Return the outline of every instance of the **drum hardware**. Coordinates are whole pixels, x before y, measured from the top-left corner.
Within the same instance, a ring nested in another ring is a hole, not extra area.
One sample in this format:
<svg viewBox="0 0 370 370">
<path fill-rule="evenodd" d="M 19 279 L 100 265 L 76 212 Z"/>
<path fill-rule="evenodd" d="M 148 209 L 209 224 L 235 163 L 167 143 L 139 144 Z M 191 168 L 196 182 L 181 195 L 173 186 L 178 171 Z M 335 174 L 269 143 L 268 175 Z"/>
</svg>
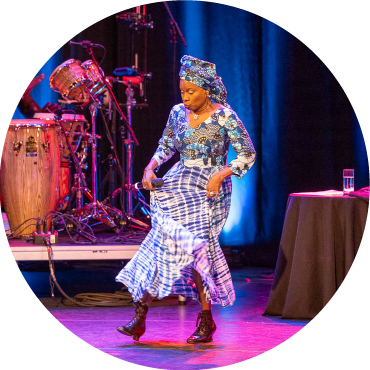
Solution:
<svg viewBox="0 0 370 370">
<path fill-rule="evenodd" d="M 16 156 L 18 155 L 21 147 L 23 143 L 23 141 L 18 141 L 20 142 L 13 141 L 13 151 Z"/>
<path fill-rule="evenodd" d="M 132 158 L 133 144 L 130 133 L 127 133 L 127 139 L 122 141 L 126 148 L 126 182 L 131 185 L 132 182 Z M 125 92 L 127 99 L 127 112 L 128 122 L 131 127 L 132 120 L 132 106 L 136 104 L 136 100 L 132 97 L 134 96 L 134 91 L 131 86 L 132 86 L 129 81 Z M 127 191 L 127 212 L 129 216 L 133 216 L 133 207 L 132 209 L 133 196 L 132 191 Z"/>
<path fill-rule="evenodd" d="M 125 136 L 125 129 L 122 125 L 120 130 L 121 134 L 121 148 L 127 148 L 125 152 L 126 156 L 122 158 L 123 162 L 126 158 L 126 180 L 120 190 L 123 188 L 127 196 L 127 213 L 130 217 L 130 222 L 138 225 L 146 229 L 150 229 L 150 226 L 132 217 L 138 208 L 147 216 L 150 211 L 146 210 L 143 201 L 144 197 L 139 190 L 135 189 L 132 185 L 133 174 L 132 172 L 133 142 L 131 139 L 130 133 L 127 133 L 127 139 Z M 141 108 L 149 104 L 137 104 L 134 98 L 134 91 L 132 87 L 131 81 L 128 81 L 125 93 L 127 98 L 126 104 L 119 104 L 122 106 L 126 106 L 128 121 L 131 127 L 132 117 L 132 108 Z M 134 197 L 138 202 L 134 209 L 133 207 L 133 201 Z"/>
<path fill-rule="evenodd" d="M 97 196 L 97 140 L 101 138 L 96 134 L 96 124 L 97 112 L 102 110 L 99 98 L 104 91 L 109 91 L 110 102 L 120 114 L 120 119 L 127 130 L 128 139 L 124 138 L 124 144 L 123 148 L 127 147 L 128 156 L 132 161 L 132 144 L 139 144 L 128 121 L 122 111 L 114 95 L 110 84 L 94 57 L 92 50 L 92 45 L 86 42 L 84 46 L 92 59 L 83 63 L 75 60 L 69 60 L 55 70 L 49 80 L 51 88 L 60 92 L 65 101 L 77 100 L 84 96 L 88 95 L 92 101 L 89 107 L 92 125 L 91 134 L 83 133 L 82 140 L 83 152 L 74 154 L 67 136 L 65 128 L 61 125 L 63 134 L 67 142 L 76 172 L 72 186 L 68 195 L 68 200 L 64 199 L 59 202 L 59 206 L 64 208 L 67 201 L 67 210 L 72 211 L 73 215 L 79 219 L 92 217 L 112 227 L 121 226 L 127 224 L 126 219 L 130 218 L 130 222 L 138 225 L 147 229 L 149 226 L 133 218 L 131 213 L 125 212 L 124 201 L 122 207 L 122 212 L 114 207 L 98 201 Z M 88 190 L 81 166 L 86 158 L 88 145 L 91 149 L 92 189 Z M 114 164 L 119 170 L 122 180 L 121 188 L 125 190 L 125 174 L 120 165 L 116 150 L 115 152 L 116 158 L 112 163 L 111 170 Z M 128 80 L 127 96 L 129 100 L 127 106 L 130 116 L 132 107 L 136 103 L 132 98 L 134 93 Z M 70 210 L 73 199 L 76 199 L 76 209 Z M 83 194 L 87 197 L 90 203 L 83 205 Z M 59 116 L 57 122 L 62 123 Z M 129 210 L 133 210 L 131 202 Z M 87 75 L 89 82 L 85 83 Z M 131 163 L 128 168 L 131 172 Z M 110 180 L 112 185 L 112 176 Z"/>
<path fill-rule="evenodd" d="M 77 173 L 74 176 L 73 184 L 70 188 L 70 191 L 68 195 L 59 201 L 57 208 L 59 210 L 65 210 L 71 213 L 80 220 L 84 217 L 88 218 L 93 217 L 111 227 L 115 226 L 110 216 L 108 215 L 107 208 L 100 205 L 100 203 L 96 201 L 96 195 L 89 190 L 86 184 L 85 176 L 81 169 L 80 164 L 75 155 L 68 137 L 68 135 L 64 127 L 62 120 L 58 120 L 66 140 L 67 145 L 70 149 L 70 153 L 74 166 Z M 84 133 L 84 136 L 88 138 L 87 142 L 91 145 L 96 147 L 96 140 L 101 137 L 97 135 Z M 83 201 L 83 196 L 87 196 L 88 201 L 92 203 L 84 206 Z M 72 210 L 72 202 L 76 199 L 76 208 Z"/>
<path fill-rule="evenodd" d="M 129 222 L 131 227 L 135 226 L 133 224 L 139 225 L 134 227 L 143 230 L 150 230 L 151 227 L 145 223 L 139 220 L 129 216 L 128 215 L 127 219 Z"/>
<path fill-rule="evenodd" d="M 136 7 L 136 12 L 124 12 L 118 15 L 115 16 L 117 20 L 131 23 L 128 27 L 135 30 L 140 30 L 146 28 L 153 28 L 153 22 L 151 16 L 151 15 L 145 13 L 145 5 L 143 5 L 143 10 L 141 13 L 140 6 Z"/>
<path fill-rule="evenodd" d="M 135 37 L 132 38 L 132 44 L 130 47 L 132 51 L 131 60 L 133 68 L 125 67 L 116 68 L 113 73 L 117 76 L 121 77 L 122 81 L 127 87 L 125 92 L 127 97 L 126 104 L 119 104 L 127 109 L 127 115 L 130 127 L 132 122 L 132 109 L 143 108 L 147 107 L 146 87 L 147 83 L 152 77 L 152 73 L 147 71 L 147 37 L 148 29 L 153 28 L 153 23 L 150 15 L 146 13 L 146 5 L 136 7 L 135 13 L 129 12 L 124 12 L 116 16 L 117 21 L 129 24 L 129 28 L 139 32 L 137 33 L 142 35 L 144 46 L 139 49 L 143 51 L 141 63 L 142 67 L 142 71 L 139 70 L 139 55 L 135 50 Z M 125 133 L 123 128 L 121 128 L 121 144 L 122 148 L 126 148 L 126 156 L 125 160 L 126 166 L 126 183 L 121 185 L 121 193 L 127 193 L 127 205 L 126 210 L 128 215 L 132 216 L 138 208 L 144 210 L 144 215 L 148 215 L 143 202 L 144 196 L 141 194 L 134 193 L 131 185 L 132 181 L 132 157 L 134 148 L 131 142 L 130 132 L 127 133 L 127 137 L 125 137 Z M 137 103 L 133 96 L 135 91 L 132 89 L 138 87 L 140 95 L 143 99 L 143 103 Z M 134 209 L 133 207 L 133 201 L 134 198 L 139 201 Z"/>
<path fill-rule="evenodd" d="M 69 213 L 75 213 L 75 210 L 72 210 L 72 204 L 75 199 L 76 201 L 76 209 L 83 208 L 83 194 L 91 201 L 92 197 L 91 193 L 87 187 L 83 185 L 83 180 L 85 183 L 85 178 L 83 172 L 82 175 L 75 174 L 73 175 L 74 179 L 71 186 L 69 187 L 70 191 L 64 198 L 60 200 L 57 207 L 57 211 L 65 210 Z"/>
<path fill-rule="evenodd" d="M 109 96 L 114 107 L 119 112 L 120 118 L 124 125 L 121 127 L 125 127 L 127 130 L 128 140 L 134 144 L 138 146 L 139 144 L 135 135 L 131 127 L 131 122 L 126 118 L 121 109 L 112 90 L 111 85 L 108 81 L 110 79 L 104 79 L 108 82 L 105 85 L 109 93 Z M 117 166 L 120 170 L 121 178 L 121 188 L 125 189 L 124 188 L 125 184 L 127 180 L 126 177 L 129 171 L 124 172 L 121 167 L 117 155 L 116 156 Z M 93 55 L 92 47 L 87 46 L 89 47 L 85 47 L 87 51 L 91 56 L 92 60 L 101 76 L 104 76 L 104 74 Z M 125 207 L 124 196 L 122 196 L 122 212 L 121 217 L 131 216 L 129 207 L 125 212 Z M 96 118 L 96 107 L 92 112 L 92 119 L 93 125 Z M 92 91 L 89 91 L 90 95 L 95 101 L 97 104 L 97 97 L 92 94 Z M 93 187 L 96 193 L 97 190 L 94 186 L 95 185 L 93 182 Z M 91 161 L 96 164 L 96 160 Z M 131 171 L 131 162 L 129 168 Z M 97 173 L 94 170 L 93 168 L 93 173 Z M 133 145 L 130 143 L 131 149 Z M 105 120 L 104 115 L 102 120 Z M 94 127 L 91 131 L 94 132 Z M 93 157 L 95 152 L 92 152 Z M 129 155 L 131 160 L 132 155 Z M 122 155 L 124 158 L 124 153 Z M 121 147 L 124 148 L 125 146 Z M 127 149 L 130 150 L 130 148 Z M 121 151 L 124 152 L 124 150 Z"/>
<path fill-rule="evenodd" d="M 107 158 L 100 163 L 103 164 L 108 160 L 108 164 L 109 168 L 108 172 L 104 178 L 101 182 L 99 189 L 99 192 L 107 183 L 108 182 L 109 184 L 108 189 L 108 194 L 107 198 L 102 201 L 102 204 L 106 204 L 108 203 L 114 207 L 115 204 L 114 199 L 112 196 L 115 189 L 115 171 L 114 171 L 117 167 L 117 162 L 113 155 L 109 154 Z"/>
<path fill-rule="evenodd" d="M 68 135 L 60 115 L 56 120 L 60 126 L 66 140 L 67 145 L 70 150 L 70 155 L 76 172 L 74 175 L 74 182 L 68 195 L 58 203 L 57 209 L 65 208 L 67 212 L 71 212 L 73 216 L 77 218 L 79 222 L 84 218 L 88 219 L 88 218 L 92 217 L 97 220 L 106 224 L 111 227 L 117 227 L 108 214 L 106 207 L 101 206 L 98 201 L 93 201 L 97 198 L 88 188 L 86 183 L 85 176 L 76 157 L 69 140 Z M 78 236 L 82 236 L 84 237 L 93 243 L 96 243 L 96 238 L 74 228 L 71 223 L 73 230 Z M 93 133 L 89 137 L 89 141 L 91 144 L 96 146 L 96 140 L 101 137 L 94 135 L 94 122 L 93 124 Z M 83 196 L 86 196 L 91 203 L 84 206 L 83 203 Z M 76 208 L 72 210 L 72 203 L 76 198 Z M 66 224 L 64 228 L 68 228 Z M 62 227 L 59 231 L 63 230 Z M 69 233 L 72 230 L 68 230 Z"/>
<path fill-rule="evenodd" d="M 87 217 L 91 216 L 96 219 L 112 227 L 118 227 L 110 216 L 112 213 L 116 218 L 120 218 L 123 216 L 122 212 L 117 209 L 113 207 L 110 207 L 102 203 L 97 200 L 97 139 L 101 137 L 96 134 L 96 121 L 97 113 L 101 106 L 101 103 L 97 97 L 93 95 L 90 90 L 90 95 L 94 102 L 89 106 L 92 119 L 92 132 L 89 138 L 89 143 L 92 149 L 92 189 L 90 201 L 91 203 L 86 205 L 75 212 L 77 217 Z M 87 189 L 84 189 L 85 194 Z"/>
<path fill-rule="evenodd" d="M 115 225 L 108 212 L 115 212 L 115 217 L 121 217 L 121 213 L 117 213 L 116 210 L 110 209 L 98 202 L 97 197 L 97 140 L 101 138 L 96 133 L 96 119 L 98 110 L 100 109 L 101 103 L 98 98 L 105 88 L 109 88 L 109 83 L 104 82 L 103 73 L 97 63 L 92 53 L 92 48 L 88 46 L 88 51 L 92 57 L 92 61 L 87 61 L 84 66 L 76 61 L 73 65 L 81 65 L 82 68 L 88 68 L 89 72 L 87 73 L 92 81 L 88 84 L 80 91 L 74 97 L 83 95 L 83 91 L 87 91 L 92 101 L 89 107 L 92 122 L 91 135 L 84 135 L 91 148 L 92 160 L 91 159 L 92 177 L 92 191 L 90 192 L 87 187 L 84 176 L 72 150 L 71 154 L 76 170 L 75 180 L 69 195 L 69 205 L 75 197 L 76 199 L 77 207 L 73 212 L 75 216 L 79 218 L 84 217 L 92 217 L 112 227 L 116 226 Z M 72 93 L 78 84 L 72 82 L 66 92 L 61 95 L 65 98 L 72 98 Z M 55 73 L 54 79 L 50 79 L 58 91 L 61 85 L 63 87 L 67 84 L 58 83 L 59 76 Z M 82 199 L 82 194 L 86 195 L 90 203 L 83 206 Z M 68 147 L 71 148 L 71 145 L 67 137 L 66 132 L 59 118 L 61 124 L 63 133 L 67 140 Z M 64 206 L 65 201 L 61 201 L 59 206 Z M 86 157 L 86 152 L 82 154 L 82 158 Z M 62 69 L 57 67 L 56 72 Z M 66 78 L 66 73 L 61 77 Z"/>
<path fill-rule="evenodd" d="M 89 139 L 89 143 L 92 149 L 92 190 L 93 200 L 92 198 L 93 203 L 92 207 L 93 211 L 93 217 L 96 218 L 98 210 L 97 201 L 97 141 L 98 137 L 96 134 L 96 119 L 98 108 L 101 104 L 97 98 L 89 107 L 92 120 L 92 134 Z M 94 95 L 90 93 L 90 96 L 94 99 Z"/>
<path fill-rule="evenodd" d="M 86 163 L 88 148 L 88 140 L 89 134 L 85 133 L 82 139 L 81 144 L 81 150 L 77 153 L 77 157 L 79 161 L 80 167 L 81 169 L 85 169 L 85 171 L 88 167 L 87 163 Z"/>
<path fill-rule="evenodd" d="M 83 206 L 83 192 L 85 192 L 89 189 L 82 187 L 82 182 L 80 176 L 79 177 L 76 173 L 74 176 L 74 180 L 75 180 L 72 188 L 72 192 L 75 194 L 76 200 L 76 207 L 77 209 L 81 209 Z"/>
<path fill-rule="evenodd" d="M 50 148 L 50 140 L 46 140 L 48 141 L 42 143 L 42 145 L 44 149 L 46 154 L 49 154 Z"/>
<path fill-rule="evenodd" d="M 132 160 L 127 160 L 127 171 L 125 171 L 121 177 L 122 183 L 121 187 L 114 191 L 113 187 L 114 181 L 114 174 L 113 169 L 117 167 L 122 175 L 122 170 L 113 155 L 111 153 L 108 157 L 109 165 L 109 172 L 103 180 L 101 186 L 104 186 L 108 180 L 109 182 L 109 192 L 108 197 L 101 202 L 102 205 L 110 204 L 109 209 L 120 216 L 117 224 L 121 225 L 121 231 L 127 227 L 134 227 L 142 230 L 146 230 L 150 229 L 150 226 L 133 217 L 133 214 L 140 205 L 143 209 L 143 205 L 138 203 L 134 210 L 130 213 L 127 211 L 123 213 L 118 210 L 113 206 L 115 197 L 118 195 L 122 195 L 122 186 L 127 191 L 125 193 L 132 195 L 140 202 L 145 199 L 139 190 L 133 189 L 133 186 L 129 186 L 126 184 L 125 177 L 130 175 L 131 165 Z M 122 163 L 125 163 L 125 155 L 132 157 L 129 145 L 134 143 L 134 141 L 130 140 L 125 137 L 126 131 L 125 126 L 121 126 L 120 128 L 122 144 L 122 148 L 126 148 L 126 150 L 122 150 Z M 148 215 L 148 210 L 143 210 L 144 216 Z M 129 204 L 132 210 L 132 203 L 128 203 Z M 130 111 L 127 116 L 130 117 Z M 104 116 L 103 119 L 106 125 Z M 126 208 L 122 207 L 123 211 Z M 130 122 L 129 118 L 128 122 Z"/>
<path fill-rule="evenodd" d="M 55 121 L 60 127 L 66 141 L 67 147 L 69 149 L 69 153 L 70 159 L 73 163 L 76 170 L 78 174 L 82 174 L 82 170 L 80 164 L 80 163 L 77 159 L 76 155 L 71 143 L 70 144 L 69 136 L 64 126 L 63 120 L 61 116 L 56 116 Z M 86 182 L 83 178 L 82 182 L 83 181 L 84 186 L 87 186 Z"/>
<path fill-rule="evenodd" d="M 72 201 L 76 198 L 76 209 L 72 210 L 72 214 L 76 217 L 80 219 L 83 217 L 92 217 L 106 224 L 111 227 L 115 226 L 107 211 L 105 206 L 103 206 L 97 201 L 96 192 L 96 155 L 97 139 L 101 138 L 95 132 L 96 123 L 95 121 L 97 108 L 100 102 L 96 102 L 91 106 L 92 120 L 92 134 L 88 135 L 88 141 L 92 148 L 92 182 L 93 180 L 92 193 L 88 188 L 86 183 L 85 176 L 74 153 L 66 131 L 63 124 L 63 120 L 59 119 L 58 122 L 66 139 L 67 145 L 70 149 L 70 154 L 77 173 L 74 176 L 74 183 L 68 195 L 68 202 L 67 211 L 71 210 Z M 83 195 L 85 195 L 91 203 L 84 206 L 83 203 Z M 59 208 L 65 206 L 66 199 L 64 199 L 58 203 Z"/>
<path fill-rule="evenodd" d="M 26 142 L 26 157 L 37 157 L 38 145 L 38 144 L 34 136 L 29 136 Z"/>
<path fill-rule="evenodd" d="M 136 189 L 134 184 L 126 184 L 125 187 L 126 191 L 131 193 L 133 196 L 138 202 L 132 212 L 134 215 L 137 210 L 140 207 L 141 212 L 149 219 L 150 219 L 150 205 L 146 203 L 145 198 L 141 192 L 137 188 Z M 139 220 L 130 216 L 128 218 L 129 222 L 130 220 L 131 226 L 136 227 L 135 225 L 131 225 L 134 224 L 140 226 L 139 229 L 144 228 L 144 230 L 149 230 L 150 226 Z M 118 188 L 113 192 L 112 197 L 113 199 L 121 193 L 121 188 Z M 103 203 L 107 200 L 105 200 L 101 203 Z"/>
<path fill-rule="evenodd" d="M 84 137 L 92 149 L 92 191 L 88 190 L 84 176 L 82 172 L 80 164 L 86 158 L 87 144 L 78 162 L 74 153 L 62 122 L 63 121 L 59 116 L 58 121 L 62 128 L 63 134 L 66 140 L 74 166 L 76 169 L 75 180 L 68 196 L 69 208 L 74 197 L 76 197 L 77 204 L 77 208 L 74 212 L 77 217 L 87 214 L 104 222 L 112 227 L 112 222 L 106 210 L 101 206 L 97 200 L 97 141 L 100 137 L 96 133 L 96 117 L 98 108 L 101 104 L 98 98 L 105 88 L 109 88 L 109 83 L 105 83 L 104 74 L 98 65 L 93 55 L 92 48 L 97 45 L 88 42 L 78 43 L 86 48 L 88 52 L 92 57 L 92 60 L 87 61 L 83 64 L 79 61 L 72 59 L 65 62 L 54 71 L 49 79 L 50 87 L 61 94 L 66 101 L 75 99 L 79 99 L 87 95 L 92 99 L 92 103 L 89 108 L 92 120 L 92 133 L 89 135 L 85 134 Z M 86 196 L 91 203 L 82 207 L 82 193 Z M 65 207 L 65 199 L 58 204 Z"/>
</svg>

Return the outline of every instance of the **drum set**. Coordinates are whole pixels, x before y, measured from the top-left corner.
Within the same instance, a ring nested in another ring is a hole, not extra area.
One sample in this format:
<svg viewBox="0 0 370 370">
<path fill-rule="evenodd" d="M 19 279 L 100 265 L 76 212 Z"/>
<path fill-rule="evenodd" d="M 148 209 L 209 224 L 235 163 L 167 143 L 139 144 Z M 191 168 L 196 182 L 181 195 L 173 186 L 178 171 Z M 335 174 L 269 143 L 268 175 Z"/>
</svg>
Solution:
<svg viewBox="0 0 370 370">
<path fill-rule="evenodd" d="M 61 94 L 65 101 L 88 102 L 91 116 L 91 124 L 82 114 L 60 112 L 52 113 L 36 113 L 32 119 L 15 119 L 11 121 L 4 144 L 0 175 L 0 185 L 4 207 L 11 230 L 17 229 L 13 236 L 21 235 L 23 229 L 18 227 L 32 220 L 36 220 L 27 227 L 27 235 L 38 230 L 41 219 L 45 231 L 50 230 L 52 221 L 50 214 L 59 214 L 66 212 L 80 224 L 91 219 L 97 220 L 113 228 L 118 233 L 128 224 L 143 230 L 151 229 L 148 224 L 134 217 L 131 212 L 127 212 L 97 199 L 97 142 L 101 137 L 96 134 L 96 118 L 101 109 L 103 94 L 108 93 L 109 98 L 120 116 L 131 142 L 139 145 L 135 136 L 113 93 L 111 84 L 94 57 L 91 46 L 86 47 L 92 59 L 83 62 L 73 59 L 69 59 L 56 68 L 50 76 L 49 83 L 51 89 Z M 121 166 L 116 149 L 114 149 L 118 171 L 122 178 L 120 192 L 135 191 L 135 198 L 142 201 L 147 213 L 150 212 L 143 196 L 132 184 L 126 184 L 125 172 Z M 84 172 L 87 166 L 89 147 L 91 151 L 91 190 L 87 185 Z M 94 243 L 96 238 L 86 237 Z M 132 91 L 130 80 L 127 85 Z M 86 197 L 88 203 L 83 203 Z"/>
</svg>

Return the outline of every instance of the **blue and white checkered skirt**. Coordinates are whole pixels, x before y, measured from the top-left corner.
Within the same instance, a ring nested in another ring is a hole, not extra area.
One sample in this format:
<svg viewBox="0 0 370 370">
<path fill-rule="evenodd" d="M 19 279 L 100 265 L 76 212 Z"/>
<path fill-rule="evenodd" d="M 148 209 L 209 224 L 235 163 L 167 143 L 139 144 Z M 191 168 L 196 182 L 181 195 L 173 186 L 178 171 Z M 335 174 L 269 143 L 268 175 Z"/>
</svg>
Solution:
<svg viewBox="0 0 370 370">
<path fill-rule="evenodd" d="M 228 176 L 224 181 L 217 200 L 206 197 L 206 187 L 211 176 L 220 170 L 220 167 L 187 167 L 179 162 L 172 167 L 164 177 L 164 186 L 151 192 L 151 204 L 152 228 L 138 251 L 116 277 L 116 281 L 121 282 L 127 287 L 135 302 L 141 299 L 146 291 L 152 296 L 161 299 L 171 294 L 176 294 L 195 299 L 199 301 L 199 295 L 193 281 L 193 268 L 201 275 L 203 283 L 206 300 L 224 307 L 232 305 L 235 300 L 235 294 L 229 269 L 218 241 L 219 235 L 225 223 L 229 212 L 231 199 L 231 180 Z"/>
</svg>

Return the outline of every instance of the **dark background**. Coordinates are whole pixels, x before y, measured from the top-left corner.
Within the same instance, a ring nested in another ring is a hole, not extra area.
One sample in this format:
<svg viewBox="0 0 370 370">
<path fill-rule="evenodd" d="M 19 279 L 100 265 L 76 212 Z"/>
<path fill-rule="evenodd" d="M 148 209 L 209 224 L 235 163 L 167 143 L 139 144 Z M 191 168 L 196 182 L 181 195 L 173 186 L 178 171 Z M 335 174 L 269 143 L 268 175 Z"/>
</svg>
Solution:
<svg viewBox="0 0 370 370">
<path fill-rule="evenodd" d="M 87 40 L 104 45 L 107 53 L 101 66 L 107 75 L 112 75 L 114 68 L 133 65 L 133 52 L 139 52 L 139 68 L 143 69 L 144 37 L 147 32 L 147 71 L 152 73 L 152 78 L 147 87 L 148 108 L 133 111 L 132 126 L 140 145 L 134 152 L 133 182 L 141 181 L 142 171 L 154 152 L 172 106 L 180 101 L 178 92 L 174 85 L 174 68 L 178 72 L 181 55 L 189 54 L 215 63 L 228 91 L 228 102 L 241 118 L 251 137 L 257 151 L 257 161 L 249 173 L 242 179 L 233 178 L 232 210 L 220 240 L 222 246 L 243 251 L 246 264 L 271 266 L 275 264 L 283 224 L 287 197 L 293 192 L 326 190 L 331 189 L 342 190 L 342 168 L 355 168 L 355 190 L 369 185 L 369 172 L 366 148 L 358 121 L 350 103 L 339 83 L 317 56 L 294 36 L 267 20 L 248 12 L 232 7 L 206 2 L 169 2 L 170 9 L 188 44 L 184 46 L 180 38 L 174 44 L 170 17 L 163 3 L 148 4 L 145 11 L 152 17 L 154 28 L 139 32 L 130 30 L 128 22 L 117 22 L 115 14 L 106 18 L 86 29 L 74 37 L 73 41 Z M 54 69 L 65 60 L 72 58 L 83 61 L 91 58 L 82 47 L 66 44 L 41 68 L 39 73 L 45 73 L 45 81 L 34 90 L 34 98 L 41 105 L 61 98 L 58 94 L 51 91 L 46 81 Z M 125 87 L 115 84 L 114 89 L 119 103 L 126 103 Z M 99 126 L 103 139 L 99 146 L 100 157 L 104 159 L 108 153 L 104 130 Z M 160 169 L 159 176 L 163 175 L 179 157 L 175 157 Z M 17 110 L 13 118 L 23 118 Z M 236 154 L 231 150 L 229 156 L 229 162 Z M 97 60 L 103 55 L 96 50 Z M 136 92 L 137 103 L 142 101 Z M 176 64 L 172 63 L 175 54 Z"/>
</svg>

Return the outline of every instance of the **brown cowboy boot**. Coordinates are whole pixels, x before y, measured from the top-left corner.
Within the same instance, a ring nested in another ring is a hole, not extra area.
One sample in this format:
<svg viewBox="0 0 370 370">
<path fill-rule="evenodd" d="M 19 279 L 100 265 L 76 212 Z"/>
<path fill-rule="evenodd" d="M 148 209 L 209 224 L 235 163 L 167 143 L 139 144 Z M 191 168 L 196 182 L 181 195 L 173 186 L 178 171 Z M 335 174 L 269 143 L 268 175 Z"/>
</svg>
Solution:
<svg viewBox="0 0 370 370">
<path fill-rule="evenodd" d="M 209 342 L 213 340 L 213 335 L 217 329 L 212 317 L 212 310 L 202 310 L 202 312 L 198 314 L 197 323 L 196 321 L 196 326 L 198 326 L 197 330 L 187 339 L 187 343 L 204 343 Z M 198 324 L 200 318 L 200 324 Z"/>
<path fill-rule="evenodd" d="M 133 336 L 134 341 L 139 341 L 139 339 L 145 332 L 146 326 L 145 322 L 147 313 L 149 308 L 147 304 L 146 304 L 139 301 L 135 303 L 135 310 L 136 314 L 134 318 L 130 322 L 124 326 L 118 327 L 117 330 L 121 333 L 129 336 Z"/>
</svg>

